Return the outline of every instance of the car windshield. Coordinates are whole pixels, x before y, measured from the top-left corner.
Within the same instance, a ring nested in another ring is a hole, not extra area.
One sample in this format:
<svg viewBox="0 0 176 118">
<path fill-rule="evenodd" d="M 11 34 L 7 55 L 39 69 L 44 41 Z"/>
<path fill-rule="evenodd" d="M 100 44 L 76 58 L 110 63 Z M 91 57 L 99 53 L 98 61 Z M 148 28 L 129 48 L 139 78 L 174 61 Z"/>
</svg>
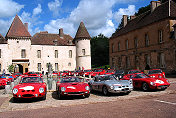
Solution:
<svg viewBox="0 0 176 118">
<path fill-rule="evenodd" d="M 107 70 L 106 73 L 113 73 L 115 71 L 111 70 Z"/>
<path fill-rule="evenodd" d="M 93 72 L 102 72 L 104 70 L 96 70 Z"/>
<path fill-rule="evenodd" d="M 162 71 L 160 70 L 150 70 L 148 74 L 153 74 L 162 73 Z"/>
<path fill-rule="evenodd" d="M 16 73 L 13 75 L 21 75 L 21 73 Z"/>
<path fill-rule="evenodd" d="M 117 80 L 116 79 L 114 76 L 110 75 L 108 76 L 102 76 L 98 79 L 101 81 L 113 80 Z"/>
<path fill-rule="evenodd" d="M 127 73 L 129 74 L 138 73 L 142 73 L 138 70 L 132 70 Z"/>
<path fill-rule="evenodd" d="M 91 72 L 93 70 L 84 70 L 84 72 Z"/>
<path fill-rule="evenodd" d="M 63 79 L 59 82 L 62 83 L 70 83 L 77 82 L 81 82 L 79 78 L 73 77 L 69 77 L 71 78 L 61 78 Z"/>
<path fill-rule="evenodd" d="M 43 83 L 43 79 L 39 77 L 25 77 L 21 79 L 20 83 Z"/>
<path fill-rule="evenodd" d="M 122 70 L 118 70 L 114 73 L 119 74 L 123 74 L 125 72 Z"/>
<path fill-rule="evenodd" d="M 150 77 L 144 74 L 134 74 L 136 75 L 132 75 L 131 78 L 148 78 Z"/>
</svg>

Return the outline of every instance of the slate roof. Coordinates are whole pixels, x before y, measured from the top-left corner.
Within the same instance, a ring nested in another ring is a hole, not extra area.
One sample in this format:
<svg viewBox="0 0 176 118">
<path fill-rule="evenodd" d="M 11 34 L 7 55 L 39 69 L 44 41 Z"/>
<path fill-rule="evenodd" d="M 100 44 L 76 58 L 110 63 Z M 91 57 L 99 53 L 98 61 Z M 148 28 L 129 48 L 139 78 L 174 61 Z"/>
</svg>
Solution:
<svg viewBox="0 0 176 118">
<path fill-rule="evenodd" d="M 91 38 L 83 22 L 81 22 L 77 31 L 76 35 L 74 39 L 85 39 L 83 38 L 87 39 L 91 39 Z"/>
<path fill-rule="evenodd" d="M 18 16 L 19 15 L 16 15 L 8 31 L 6 35 L 6 37 L 7 37 L 11 38 L 9 37 L 13 38 L 26 37 L 31 37 L 30 33 L 28 31 L 25 27 L 24 25 Z"/>
<path fill-rule="evenodd" d="M 0 34 L 0 44 L 7 44 L 7 42 L 4 37 Z"/>
<path fill-rule="evenodd" d="M 31 44 L 34 45 L 53 45 L 57 44 L 57 46 L 68 45 L 73 45 L 72 40 L 73 42 L 73 39 L 70 35 L 64 34 L 64 37 L 62 38 L 58 35 L 60 34 L 53 34 L 46 32 L 39 32 L 41 33 L 36 33 L 31 39 Z"/>
<path fill-rule="evenodd" d="M 155 8 L 154 12 L 148 11 L 136 17 L 135 19 L 128 21 L 127 25 L 123 28 L 113 34 L 110 39 L 113 38 L 114 38 L 127 33 L 134 30 L 138 29 L 153 23 L 168 18 L 172 19 L 176 19 L 176 2 L 172 1 L 171 0 L 170 11 L 170 17 L 169 14 L 169 3 L 168 1 Z"/>
</svg>

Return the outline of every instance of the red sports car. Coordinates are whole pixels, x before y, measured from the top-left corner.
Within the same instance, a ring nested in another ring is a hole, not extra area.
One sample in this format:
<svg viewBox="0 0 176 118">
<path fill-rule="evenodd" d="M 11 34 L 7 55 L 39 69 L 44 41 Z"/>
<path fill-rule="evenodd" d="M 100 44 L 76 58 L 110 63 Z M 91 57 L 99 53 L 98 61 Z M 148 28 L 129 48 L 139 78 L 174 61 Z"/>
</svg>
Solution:
<svg viewBox="0 0 176 118">
<path fill-rule="evenodd" d="M 94 70 L 91 74 L 92 77 L 94 77 L 98 75 L 102 75 L 105 74 L 105 70 L 101 69 L 98 69 Z"/>
<path fill-rule="evenodd" d="M 14 87 L 12 91 L 13 93 L 13 97 L 15 101 L 19 99 L 20 98 L 42 98 L 44 101 L 46 98 L 46 93 L 47 87 L 46 89 L 46 84 L 44 83 L 42 78 L 38 76 L 27 76 L 29 77 L 25 77 L 21 78 L 20 83 Z"/>
<path fill-rule="evenodd" d="M 42 77 L 43 75 L 41 73 L 37 72 L 27 72 L 22 75 L 34 76 L 37 76 Z"/>
<path fill-rule="evenodd" d="M 6 86 L 8 81 L 6 78 L 1 78 L 0 76 L 0 86 L 1 88 L 5 88 L 5 84 Z"/>
<path fill-rule="evenodd" d="M 163 90 L 170 86 L 170 84 L 167 79 L 163 78 L 159 78 L 155 79 L 157 78 L 152 78 L 142 73 L 137 73 L 135 74 L 128 74 L 123 77 L 123 80 L 127 80 L 131 79 L 133 80 L 133 84 L 134 88 L 140 88 L 144 90 L 145 91 L 147 91 L 151 89 L 161 89 Z"/>
<path fill-rule="evenodd" d="M 13 78 L 16 78 L 22 75 L 22 73 L 18 72 L 14 73 L 12 75 Z"/>
<path fill-rule="evenodd" d="M 161 72 L 163 71 L 160 69 L 153 69 L 149 70 L 148 74 L 150 77 L 157 78 L 165 78 L 165 72 Z"/>
<path fill-rule="evenodd" d="M 90 95 L 89 85 L 87 83 L 81 82 L 81 80 L 79 78 L 75 77 L 66 77 L 64 78 L 63 78 L 59 81 L 58 81 L 56 85 L 56 89 L 58 96 L 59 100 L 60 99 L 64 96 L 76 96 L 74 95 L 78 96 L 78 95 L 80 96 L 89 97 Z"/>
<path fill-rule="evenodd" d="M 112 70 L 106 70 L 105 74 L 107 75 L 111 74 L 115 74 L 115 71 L 111 69 Z"/>
<path fill-rule="evenodd" d="M 84 70 L 84 72 L 85 76 L 89 76 L 92 72 L 92 70 Z"/>
</svg>

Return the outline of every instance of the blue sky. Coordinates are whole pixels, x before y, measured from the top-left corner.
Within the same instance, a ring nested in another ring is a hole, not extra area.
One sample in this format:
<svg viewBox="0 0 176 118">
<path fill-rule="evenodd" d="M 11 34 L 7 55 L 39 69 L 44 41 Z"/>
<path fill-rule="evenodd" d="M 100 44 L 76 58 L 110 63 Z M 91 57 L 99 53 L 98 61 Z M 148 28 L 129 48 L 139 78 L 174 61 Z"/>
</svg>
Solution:
<svg viewBox="0 0 176 118">
<path fill-rule="evenodd" d="M 122 15 L 132 15 L 141 7 L 145 6 L 149 4 L 151 0 L 0 0 L 0 34 L 5 36 L 16 14 L 20 17 L 23 23 L 28 22 L 29 26 L 29 31 L 31 35 L 33 35 L 38 32 L 43 31 L 47 31 L 50 33 L 58 33 L 59 28 L 63 28 L 65 34 L 70 34 L 74 38 L 76 32 L 79 25 L 82 20 L 87 28 L 91 36 L 96 36 L 101 33 L 106 36 L 110 37 L 115 30 L 118 26 L 119 22 L 121 21 Z"/>
</svg>

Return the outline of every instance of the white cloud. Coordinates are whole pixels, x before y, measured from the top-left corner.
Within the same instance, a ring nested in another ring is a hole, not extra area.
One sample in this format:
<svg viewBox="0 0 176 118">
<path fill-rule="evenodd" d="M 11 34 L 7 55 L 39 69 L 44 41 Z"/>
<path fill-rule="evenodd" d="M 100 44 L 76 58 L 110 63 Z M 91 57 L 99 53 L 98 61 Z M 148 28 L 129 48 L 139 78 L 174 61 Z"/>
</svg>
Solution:
<svg viewBox="0 0 176 118">
<path fill-rule="evenodd" d="M 41 13 L 42 11 L 41 4 L 37 4 L 39 5 L 37 7 L 33 9 L 33 15 L 37 15 Z"/>
<path fill-rule="evenodd" d="M 4 20 L 0 19 L 0 26 L 1 26 L 0 30 L 0 34 L 2 34 L 5 38 L 6 32 L 7 34 L 8 28 L 9 28 L 12 21 L 13 20 Z"/>
<path fill-rule="evenodd" d="M 59 13 L 60 8 L 62 4 L 63 0 L 54 0 L 56 1 L 49 2 L 48 5 L 49 10 L 52 11 L 54 16 L 57 16 Z"/>
<path fill-rule="evenodd" d="M 10 17 L 15 15 L 17 13 L 23 8 L 24 8 L 24 5 L 21 5 L 11 0 L 0 0 L 0 18 L 6 17 Z"/>
<path fill-rule="evenodd" d="M 112 21 L 114 21 L 114 17 L 117 21 L 119 14 L 121 16 L 125 14 L 130 15 L 134 14 L 135 12 L 135 6 L 133 5 L 129 5 L 128 8 L 122 8 L 117 11 L 119 12 L 113 13 L 112 8 L 113 10 L 114 5 L 118 4 L 122 4 L 136 1 L 138 0 L 80 0 L 79 4 L 78 5 L 71 13 L 67 18 L 61 19 L 52 20 L 49 24 L 45 25 L 44 29 L 49 31 L 50 32 L 54 33 L 58 33 L 58 29 L 62 27 L 66 33 L 68 33 L 73 37 L 75 36 L 77 29 L 81 21 L 83 21 L 89 32 L 91 36 L 95 36 L 101 33 L 102 33 L 107 36 L 111 36 L 114 32 L 116 28 L 114 27 L 116 27 Z M 121 17 L 119 18 L 120 20 L 121 18 Z M 65 26 L 69 25 L 68 26 L 68 27 Z"/>
<path fill-rule="evenodd" d="M 134 15 L 136 11 L 135 6 L 133 5 L 128 5 L 128 8 L 121 8 L 118 10 L 119 11 L 115 13 L 114 16 L 115 20 L 119 23 L 120 23 L 123 15 Z"/>
</svg>

